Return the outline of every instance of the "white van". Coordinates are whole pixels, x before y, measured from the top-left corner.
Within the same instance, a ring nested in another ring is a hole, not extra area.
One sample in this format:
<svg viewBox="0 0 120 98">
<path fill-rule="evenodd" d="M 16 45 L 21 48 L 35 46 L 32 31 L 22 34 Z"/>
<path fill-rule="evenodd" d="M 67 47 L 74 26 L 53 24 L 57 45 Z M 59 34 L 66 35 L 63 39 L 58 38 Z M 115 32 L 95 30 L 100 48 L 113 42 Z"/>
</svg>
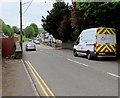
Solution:
<svg viewBox="0 0 120 98">
<path fill-rule="evenodd" d="M 75 43 L 73 48 L 73 52 L 74 56 L 77 56 L 81 54 L 83 55 L 87 55 L 87 58 L 90 59 L 93 57 L 100 57 L 98 58 L 105 57 L 116 57 L 116 36 L 115 29 L 111 28 L 108 28 L 101 27 L 97 28 L 92 28 L 84 30 L 83 30 L 77 39 Z"/>
</svg>

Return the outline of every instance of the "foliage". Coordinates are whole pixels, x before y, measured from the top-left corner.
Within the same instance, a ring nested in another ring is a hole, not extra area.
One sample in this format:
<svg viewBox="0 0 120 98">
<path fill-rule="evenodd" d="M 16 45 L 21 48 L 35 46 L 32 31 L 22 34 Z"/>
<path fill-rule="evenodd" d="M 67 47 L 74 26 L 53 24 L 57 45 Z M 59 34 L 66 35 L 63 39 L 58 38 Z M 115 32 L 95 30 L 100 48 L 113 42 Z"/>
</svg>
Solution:
<svg viewBox="0 0 120 98">
<path fill-rule="evenodd" d="M 66 41 L 71 39 L 71 33 L 72 35 L 71 31 L 72 31 L 71 25 L 70 16 L 66 15 L 63 17 L 63 19 L 60 24 L 60 27 L 58 29 L 59 34 L 62 41 Z"/>
<path fill-rule="evenodd" d="M 119 12 L 120 6 L 120 2 L 79 2 L 75 3 L 77 4 L 76 6 L 78 7 L 74 8 L 75 10 L 72 11 L 71 15 L 72 27 L 75 28 L 75 31 L 79 29 L 79 31 L 82 31 L 83 29 L 97 27 L 109 27 L 114 28 L 118 31 L 116 32 L 120 32 L 120 25 L 117 24 L 120 24 L 120 18 L 119 20 L 120 16 Z M 78 12 L 80 12 L 79 14 L 76 14 L 76 9 L 80 9 L 79 10 Z M 76 21 L 78 24 L 78 26 L 75 25 Z M 79 11 L 82 11 L 82 14 L 81 12 Z M 78 18 L 76 17 L 80 17 Z M 81 17 L 81 20 L 80 18 Z"/>
<path fill-rule="evenodd" d="M 67 13 L 69 13 L 69 8 L 68 4 L 65 4 L 65 2 L 55 2 L 53 5 L 53 7 L 51 11 L 49 12 L 48 10 L 48 14 L 46 18 L 42 17 L 42 19 L 43 25 L 42 25 L 44 29 L 45 30 L 51 34 L 54 36 L 52 37 L 55 37 L 57 39 L 61 39 L 59 34 L 58 29 L 62 20 L 63 20 L 63 16 Z"/>
<path fill-rule="evenodd" d="M 19 34 L 20 34 L 19 29 L 17 26 L 13 26 L 12 28 L 14 31 L 14 33 Z"/>
<path fill-rule="evenodd" d="M 23 31 L 25 36 L 29 38 L 33 38 L 35 34 L 35 31 L 33 27 L 31 26 L 27 26 Z"/>
<path fill-rule="evenodd" d="M 27 38 L 24 36 L 22 36 L 22 40 L 25 42 L 29 41 L 30 39 L 31 38 Z M 20 41 L 20 35 L 18 38 L 18 41 Z"/>
<path fill-rule="evenodd" d="M 2 26 L 4 22 L 3 23 L 2 19 L 0 19 L 0 33 L 2 33 Z"/>
<path fill-rule="evenodd" d="M 90 20 L 88 23 L 88 17 L 85 17 L 84 12 L 85 14 L 85 10 L 84 9 L 80 9 L 76 8 L 76 4 L 74 1 L 73 6 L 71 9 L 71 25 L 74 30 L 73 35 L 74 33 L 74 38 L 76 39 L 82 30 L 85 29 L 89 22 L 90 24 Z"/>
<path fill-rule="evenodd" d="M 7 25 L 4 23 L 3 22 L 2 29 L 2 30 L 6 36 L 13 37 L 14 36 L 14 32 L 12 28 L 8 25 Z"/>
<path fill-rule="evenodd" d="M 84 13 L 85 17 L 90 17 L 88 18 L 92 21 L 91 22 L 88 26 L 89 27 L 97 27 L 101 26 L 108 27 L 112 27 L 116 29 L 119 29 L 120 27 L 118 24 L 120 23 L 120 18 L 119 20 L 120 14 L 119 15 L 120 10 L 119 12 L 120 6 L 120 2 L 107 2 L 109 3 L 103 2 L 96 2 L 98 3 L 93 2 L 89 3 L 85 2 L 77 2 L 77 8 L 78 6 L 79 10 L 84 9 L 85 11 Z"/>
<path fill-rule="evenodd" d="M 39 32 L 41 33 L 45 31 L 44 30 L 43 28 L 39 28 Z"/>
<path fill-rule="evenodd" d="M 34 37 L 35 37 L 39 34 L 39 30 L 36 24 L 34 23 L 33 23 L 29 26 L 32 26 L 35 32 Z"/>
</svg>

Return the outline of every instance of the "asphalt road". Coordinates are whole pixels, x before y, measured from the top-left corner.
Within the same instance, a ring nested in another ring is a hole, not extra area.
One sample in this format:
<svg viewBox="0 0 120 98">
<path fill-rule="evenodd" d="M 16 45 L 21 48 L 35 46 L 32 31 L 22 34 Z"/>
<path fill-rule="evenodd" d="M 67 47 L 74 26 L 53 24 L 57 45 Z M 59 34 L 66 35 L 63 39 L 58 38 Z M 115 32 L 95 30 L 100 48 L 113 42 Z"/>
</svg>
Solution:
<svg viewBox="0 0 120 98">
<path fill-rule="evenodd" d="M 55 96 L 118 96 L 118 80 L 120 77 L 118 74 L 118 63 L 117 61 L 107 60 L 108 59 L 100 60 L 88 60 L 84 57 L 74 57 L 71 50 L 61 49 L 55 49 L 51 47 L 40 44 L 41 45 L 37 45 L 37 50 L 35 51 L 25 51 L 23 52 L 24 56 L 24 61 L 29 61 L 30 65 L 32 65 L 50 89 L 51 90 L 48 90 L 53 92 Z M 42 87 L 45 88 L 45 87 L 46 86 Z"/>
</svg>

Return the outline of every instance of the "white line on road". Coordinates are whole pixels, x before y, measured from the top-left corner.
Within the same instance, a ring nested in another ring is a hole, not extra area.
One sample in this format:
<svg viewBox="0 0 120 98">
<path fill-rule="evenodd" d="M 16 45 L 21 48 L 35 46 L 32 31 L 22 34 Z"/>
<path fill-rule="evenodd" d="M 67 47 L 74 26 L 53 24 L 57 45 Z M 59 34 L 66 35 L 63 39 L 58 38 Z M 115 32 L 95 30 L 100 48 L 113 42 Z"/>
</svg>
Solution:
<svg viewBox="0 0 120 98">
<path fill-rule="evenodd" d="M 75 63 L 86 66 L 87 67 L 89 66 L 83 63 L 81 63 L 77 61 L 69 59 L 66 60 L 68 60 Z"/>
<path fill-rule="evenodd" d="M 114 74 L 109 72 L 106 73 L 108 74 L 115 77 L 120 78 L 120 76 Z"/>
</svg>

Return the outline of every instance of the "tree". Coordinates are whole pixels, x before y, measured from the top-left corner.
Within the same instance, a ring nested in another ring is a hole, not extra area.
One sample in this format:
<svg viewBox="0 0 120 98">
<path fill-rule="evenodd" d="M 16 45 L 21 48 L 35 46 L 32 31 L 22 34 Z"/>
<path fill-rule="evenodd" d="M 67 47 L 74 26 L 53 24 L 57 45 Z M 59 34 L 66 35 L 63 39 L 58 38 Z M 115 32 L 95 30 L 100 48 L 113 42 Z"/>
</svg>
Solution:
<svg viewBox="0 0 120 98">
<path fill-rule="evenodd" d="M 88 25 L 88 27 L 100 27 L 98 26 L 112 27 L 116 29 L 120 28 L 119 27 L 118 24 L 120 23 L 119 16 L 120 18 L 119 10 L 118 10 L 120 7 L 120 2 L 107 2 L 109 3 L 103 2 L 99 2 L 95 3 L 97 2 L 86 3 L 88 2 L 84 2 L 80 3 L 82 2 L 77 2 L 77 8 L 78 6 L 79 10 L 84 9 L 85 11 L 84 13 L 85 17 L 90 17 L 88 18 L 92 21 L 91 24 Z"/>
<path fill-rule="evenodd" d="M 23 31 L 25 36 L 29 38 L 33 38 L 34 37 L 35 31 L 33 27 L 31 26 L 27 26 Z"/>
<path fill-rule="evenodd" d="M 45 30 L 51 34 L 52 34 L 54 38 L 59 39 L 61 39 L 59 34 L 58 29 L 62 20 L 63 20 L 63 16 L 67 13 L 69 13 L 69 8 L 68 4 L 65 4 L 65 2 L 57 2 L 53 4 L 53 7 L 51 11 L 49 12 L 48 10 L 48 14 L 46 18 L 42 17 L 42 19 L 43 25 L 42 25 L 44 29 Z"/>
<path fill-rule="evenodd" d="M 2 19 L 0 19 L 0 33 L 4 32 L 2 31 L 2 27 L 3 23 L 4 23 Z"/>
<path fill-rule="evenodd" d="M 70 16 L 66 15 L 63 17 L 63 19 L 60 24 L 60 27 L 58 29 L 59 34 L 61 39 L 63 42 L 69 40 L 71 40 L 72 36 L 72 31 L 71 33 L 72 30 L 70 18 Z"/>
<path fill-rule="evenodd" d="M 10 36 L 11 37 L 15 36 L 14 35 L 14 31 L 11 27 L 9 28 L 11 33 Z"/>
<path fill-rule="evenodd" d="M 81 1 L 82 0 L 76 0 L 79 1 L 74 3 L 73 4 L 73 8 L 71 14 L 71 20 L 72 24 L 71 24 L 74 29 L 75 29 L 74 32 L 75 30 L 75 35 L 77 35 L 78 36 L 83 29 L 97 27 L 102 27 L 100 26 L 106 27 L 110 27 L 114 28 L 118 31 L 120 27 L 118 24 L 120 23 L 119 16 L 120 18 L 119 10 L 118 10 L 120 7 L 120 2 L 78 2 Z"/>
<path fill-rule="evenodd" d="M 86 28 L 86 26 L 90 21 L 88 23 L 88 19 L 89 18 L 85 17 L 84 12 L 85 12 L 84 9 L 78 9 L 76 6 L 76 2 L 73 2 L 73 4 L 71 8 L 71 20 L 70 18 L 71 22 L 71 25 L 73 29 L 74 33 L 73 31 L 74 37 L 75 40 L 79 35 L 82 30 Z"/>
<path fill-rule="evenodd" d="M 17 26 L 13 26 L 12 28 L 14 31 L 14 33 L 19 34 L 20 34 L 19 29 Z"/>
<path fill-rule="evenodd" d="M 41 33 L 45 31 L 44 30 L 43 28 L 39 28 L 39 32 Z"/>
<path fill-rule="evenodd" d="M 3 22 L 2 29 L 2 30 L 6 36 L 13 37 L 14 36 L 14 32 L 12 28 L 8 25 L 7 25 L 4 23 Z"/>
<path fill-rule="evenodd" d="M 34 23 L 33 23 L 29 26 L 32 26 L 35 32 L 34 37 L 35 37 L 39 34 L 39 30 L 36 24 Z"/>
</svg>

